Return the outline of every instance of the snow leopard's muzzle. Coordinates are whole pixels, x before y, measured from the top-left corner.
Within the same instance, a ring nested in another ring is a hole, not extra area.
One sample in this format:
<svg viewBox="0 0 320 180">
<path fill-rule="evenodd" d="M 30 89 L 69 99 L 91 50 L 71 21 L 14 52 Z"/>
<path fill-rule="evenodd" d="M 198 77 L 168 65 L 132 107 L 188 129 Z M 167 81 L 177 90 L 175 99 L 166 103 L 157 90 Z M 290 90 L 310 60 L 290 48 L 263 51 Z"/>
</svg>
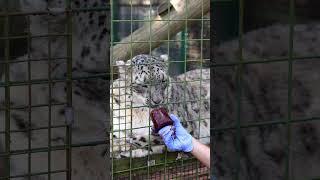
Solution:
<svg viewBox="0 0 320 180">
<path fill-rule="evenodd" d="M 166 88 L 162 88 L 164 87 L 162 86 L 158 85 L 160 86 L 154 86 L 150 87 L 150 93 L 148 93 L 148 96 L 146 104 L 153 108 L 156 107 L 160 106 L 161 105 L 165 102 L 166 92 L 165 93 Z"/>
</svg>

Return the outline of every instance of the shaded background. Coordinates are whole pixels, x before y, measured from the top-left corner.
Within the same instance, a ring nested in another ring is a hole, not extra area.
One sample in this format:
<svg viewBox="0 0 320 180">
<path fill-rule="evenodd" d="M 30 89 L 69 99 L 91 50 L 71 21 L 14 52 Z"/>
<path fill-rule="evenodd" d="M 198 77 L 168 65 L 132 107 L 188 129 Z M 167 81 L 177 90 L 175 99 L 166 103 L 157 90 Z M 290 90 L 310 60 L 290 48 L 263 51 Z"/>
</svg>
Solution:
<svg viewBox="0 0 320 180">
<path fill-rule="evenodd" d="M 239 1 L 221 1 L 215 0 L 212 6 L 212 21 L 213 33 L 214 77 L 213 102 L 215 118 L 213 120 L 213 155 L 214 159 L 213 172 L 217 175 L 217 179 L 266 179 L 318 179 L 320 175 L 318 171 L 319 167 L 320 134 L 319 111 L 319 88 L 317 84 L 319 80 L 319 38 L 320 2 L 316 0 L 296 0 L 294 9 L 295 17 L 290 17 L 290 0 L 243 0 L 243 59 L 244 65 L 238 64 L 240 59 L 239 45 Z M 290 52 L 290 33 L 289 28 L 290 18 L 294 18 L 296 24 L 303 24 L 296 26 L 293 35 L 293 46 Z M 293 54 L 292 67 L 288 62 L 289 52 Z M 289 118 L 295 122 L 290 127 L 286 124 Z M 291 112 L 291 118 L 287 115 Z"/>
</svg>

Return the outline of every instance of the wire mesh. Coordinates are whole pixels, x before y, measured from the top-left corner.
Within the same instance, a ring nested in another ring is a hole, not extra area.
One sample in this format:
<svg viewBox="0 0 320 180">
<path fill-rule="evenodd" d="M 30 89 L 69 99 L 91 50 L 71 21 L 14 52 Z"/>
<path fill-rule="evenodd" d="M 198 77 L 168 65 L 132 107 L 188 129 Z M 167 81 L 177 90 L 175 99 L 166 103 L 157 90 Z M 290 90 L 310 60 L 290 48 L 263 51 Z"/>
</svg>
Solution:
<svg viewBox="0 0 320 180">
<path fill-rule="evenodd" d="M 109 158 L 107 145 L 109 130 L 105 117 L 109 108 L 105 108 L 105 91 L 109 92 L 108 78 L 113 78 L 113 68 L 111 75 L 107 74 L 109 66 L 105 61 L 108 57 L 107 34 L 109 30 L 107 13 L 111 7 L 103 1 L 99 3 L 91 1 L 33 1 L 21 1 L 21 11 L 11 11 L 4 8 L 0 13 L 1 31 L 0 42 L 3 47 L 0 54 L 1 58 L 0 65 L 2 69 L 0 117 L 0 137 L 1 143 L 0 160 L 0 179 L 17 179 L 21 178 L 32 179 L 108 179 L 106 163 Z M 132 115 L 136 107 L 125 98 L 125 104 L 131 108 L 111 108 L 111 120 L 117 116 L 125 116 L 125 138 L 137 129 L 142 128 L 148 129 L 148 135 L 147 155 L 143 158 L 134 158 L 132 154 L 132 144 L 118 144 L 130 153 L 129 160 L 113 160 L 112 173 L 114 178 L 125 173 L 131 179 L 135 177 L 138 170 L 142 170 L 146 178 L 158 179 L 153 171 L 161 166 L 168 179 L 185 176 L 200 179 L 207 175 L 207 170 L 197 162 L 189 163 L 190 158 L 176 161 L 176 153 L 165 152 L 161 155 L 151 155 L 150 120 L 142 127 L 136 127 L 132 122 Z M 203 38 L 204 22 L 208 22 L 210 18 L 204 18 L 204 11 L 201 18 L 188 18 L 186 9 L 186 17 L 176 20 L 163 20 L 170 24 L 177 20 L 185 24 L 185 32 L 181 32 L 182 39 L 175 39 L 168 31 L 167 38 L 160 42 L 165 44 L 158 50 L 167 52 L 171 60 L 168 72 L 177 73 L 173 65 L 179 66 L 183 73 L 188 69 L 188 62 L 200 62 L 200 70 L 204 61 L 208 61 L 209 57 L 200 56 L 190 59 L 187 54 L 190 50 L 187 45 L 191 42 L 196 42 L 200 44 L 196 54 L 203 54 L 203 42 L 209 42 L 209 38 Z M 152 9 L 156 4 L 148 3 L 145 7 L 147 14 L 144 20 L 134 19 L 132 10 L 135 6 L 131 0 L 129 19 L 116 19 L 117 14 L 116 10 L 111 11 L 112 21 L 111 28 L 112 32 L 121 31 L 113 24 L 130 23 L 130 31 L 127 35 L 133 33 L 139 23 L 146 24 L 155 22 Z M 12 28 L 17 26 L 12 21 L 11 17 L 22 17 L 27 23 L 21 28 L 27 30 L 16 34 L 11 32 Z M 190 21 L 198 22 L 201 33 L 199 38 L 188 38 L 191 32 L 187 26 L 191 26 Z M 148 43 L 149 54 L 153 49 L 152 44 L 156 43 L 151 32 L 147 41 L 131 41 L 131 45 L 139 43 Z M 17 41 L 22 42 L 19 48 L 26 50 L 23 55 L 13 53 L 11 43 Z M 167 99 L 166 105 L 195 103 L 200 100 L 184 98 L 176 102 L 171 102 Z M 186 89 L 186 80 L 189 76 L 181 76 L 175 83 Z M 112 45 L 122 44 L 114 34 L 111 38 Z M 201 85 L 203 78 L 187 82 Z M 125 76 L 126 83 L 132 82 L 132 76 Z M 114 130 L 116 125 L 114 123 L 110 134 L 118 134 Z M 204 121 L 198 116 L 194 119 L 188 121 Z M 118 92 L 121 96 L 121 88 L 117 88 Z M 117 110 L 124 114 L 116 115 Z M 179 46 L 176 50 L 172 50 L 174 46 Z M 169 15 L 173 9 L 168 8 Z M 8 8 L 8 0 L 4 6 Z M 114 1 L 111 8 L 115 8 Z M 185 0 L 186 4 L 192 2 Z M 175 57 L 183 57 L 183 60 Z M 168 0 L 166 5 L 170 5 Z"/>
<path fill-rule="evenodd" d="M 184 125 L 194 123 L 194 130 L 189 126 L 189 131 L 194 132 L 195 138 L 202 139 L 209 138 L 209 134 L 201 136 L 201 132 L 206 130 L 199 127 L 211 118 L 200 114 L 205 111 L 209 114 L 209 109 L 204 110 L 203 106 L 208 107 L 208 97 L 204 98 L 201 88 L 208 84 L 209 78 L 203 77 L 205 66 L 211 58 L 202 54 L 206 51 L 203 44 L 209 44 L 210 38 L 205 36 L 204 31 L 208 31 L 210 19 L 204 9 L 204 1 L 199 1 L 199 17 L 191 18 L 189 12 L 192 7 L 188 5 L 191 1 L 187 0 L 177 1 L 139 1 L 131 0 L 127 2 L 119 1 L 111 1 L 111 27 L 111 46 L 111 66 L 113 66 L 111 74 L 111 108 L 112 130 L 111 134 L 112 174 L 113 179 L 205 179 L 209 179 L 208 169 L 204 167 L 192 157 L 184 157 L 177 159 L 177 153 L 167 151 L 162 141 L 157 139 L 152 132 L 152 123 L 149 116 L 151 110 L 155 107 L 163 106 L 180 115 L 188 111 L 188 108 L 198 106 L 198 113 L 182 120 Z M 133 91 L 138 72 L 134 70 L 135 66 L 132 62 L 140 54 L 147 54 L 158 58 L 156 62 L 146 61 L 138 65 L 153 66 L 161 63 L 170 68 L 162 69 L 163 73 L 176 78 L 166 82 L 169 86 L 178 87 L 175 92 L 168 88 L 161 89 L 166 94 L 175 93 L 178 99 L 172 99 L 168 96 L 164 97 L 163 101 L 155 105 L 147 102 L 139 103 L 138 96 L 151 99 L 156 91 L 152 88 L 160 83 L 157 79 L 145 81 L 141 86 L 145 86 L 145 94 Z M 126 59 L 118 59 L 118 55 L 112 51 L 116 46 L 127 45 L 128 49 L 122 49 L 130 54 Z M 139 28 L 146 30 L 146 40 L 133 40 L 132 34 L 139 32 Z M 168 27 L 163 35 L 152 29 L 158 22 Z M 189 8 L 179 9 L 184 13 L 179 19 L 173 16 L 178 10 L 179 6 L 173 7 L 175 3 L 180 3 Z M 170 24 L 174 24 L 178 22 L 182 24 L 178 34 L 172 34 L 171 30 L 176 28 Z M 132 50 L 141 44 L 148 44 L 143 53 Z M 191 84 L 197 90 L 191 98 L 188 88 Z M 166 55 L 169 60 L 161 61 L 160 55 Z M 161 43 L 160 47 L 154 48 L 154 43 Z M 180 110 L 174 108 L 180 106 L 185 107 Z M 162 7 L 165 11 L 159 11 L 158 7 Z M 116 65 L 116 61 L 125 61 L 121 63 Z M 190 73 L 192 70 L 196 70 L 194 75 Z M 190 66 L 193 62 L 198 66 Z M 193 32 L 190 27 L 198 30 Z M 161 40 L 156 36 L 163 36 Z M 197 56 L 190 56 L 191 52 Z M 207 123 L 207 132 L 210 127 Z"/>
<path fill-rule="evenodd" d="M 317 129 L 317 111 L 304 103 L 308 101 L 306 95 L 298 100 L 298 95 L 306 91 L 313 92 L 317 87 L 309 84 L 308 79 L 318 72 L 317 55 L 319 51 L 310 50 L 313 46 L 306 37 L 319 32 L 319 30 L 313 29 L 313 25 L 306 21 L 301 21 L 296 13 L 296 5 L 307 8 L 307 5 L 302 5 L 292 0 L 285 1 L 283 4 L 276 2 L 277 6 L 262 9 L 276 16 L 268 19 L 257 19 L 257 21 L 268 21 L 269 24 L 249 24 L 249 28 L 244 26 L 249 23 L 246 14 L 253 5 L 244 0 L 229 2 L 231 4 L 238 1 L 238 36 L 233 41 L 221 42 L 214 49 L 215 61 L 214 68 L 216 72 L 215 105 L 216 116 L 212 133 L 214 148 L 213 158 L 214 156 L 213 173 L 217 175 L 217 179 L 318 179 L 319 173 L 310 169 L 320 166 L 316 161 L 308 159 L 309 153 L 303 150 L 305 141 L 299 136 L 303 136 L 299 133 L 307 126 Z M 213 1 L 213 9 L 222 4 L 228 5 L 228 2 Z M 302 172 L 298 170 L 302 162 L 306 167 Z M 260 27 L 246 33 L 245 30 L 256 26 Z M 297 90 L 300 85 L 308 88 L 301 91 Z M 310 97 L 317 98 L 317 93 L 309 93 Z M 284 12 L 282 16 L 277 17 L 279 9 Z M 309 31 L 301 30 L 306 27 L 310 27 Z M 305 47 L 310 51 L 305 51 L 300 48 Z M 305 136 L 318 136 L 311 133 Z M 305 146 L 315 147 L 313 143 Z M 261 9 L 257 9 L 260 15 Z M 299 18 L 299 24 L 295 24 Z M 306 4 L 311 3 L 304 0 Z M 264 17 L 269 15 L 264 13 Z M 228 19 L 232 17 L 224 17 Z"/>
<path fill-rule="evenodd" d="M 104 179 L 109 178 L 106 161 L 110 156 L 105 156 L 109 151 L 106 140 L 107 114 L 104 91 L 108 91 L 108 79 L 111 75 L 107 75 L 108 43 L 107 33 L 109 17 L 109 5 L 104 1 L 99 2 L 73 1 L 68 0 L 62 1 L 6 1 L 1 1 L 0 21 L 1 25 L 0 38 L 1 47 L 0 60 L 1 73 L 0 94 L 0 179 Z M 96 45 L 97 47 L 91 59 L 103 64 L 101 67 L 89 62 L 88 42 Z M 98 33 L 100 41 L 94 43 L 94 38 Z M 82 37 L 83 31 L 87 31 L 87 40 Z M 98 18 L 98 22 L 90 21 L 90 17 Z M 24 54 L 16 53 L 18 49 L 24 49 Z M 17 3 L 13 9 L 9 8 L 13 2 Z M 23 19 L 24 24 L 15 20 Z M 82 23 L 82 27 L 78 26 Z"/>
</svg>

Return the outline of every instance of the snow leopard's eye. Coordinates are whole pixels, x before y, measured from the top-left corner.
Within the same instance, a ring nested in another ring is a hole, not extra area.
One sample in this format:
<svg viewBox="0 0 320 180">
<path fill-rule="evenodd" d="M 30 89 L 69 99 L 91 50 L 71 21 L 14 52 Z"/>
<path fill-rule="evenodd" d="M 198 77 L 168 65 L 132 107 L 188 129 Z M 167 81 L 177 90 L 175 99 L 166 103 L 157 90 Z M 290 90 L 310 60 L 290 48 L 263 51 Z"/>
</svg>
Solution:
<svg viewBox="0 0 320 180">
<path fill-rule="evenodd" d="M 138 93 L 143 93 L 147 87 L 147 85 L 137 85 L 132 88 L 134 88 L 134 92 L 135 91 Z"/>
<path fill-rule="evenodd" d="M 165 80 L 162 80 L 161 84 L 163 85 L 161 86 L 167 86 L 168 84 L 169 83 Z"/>
</svg>

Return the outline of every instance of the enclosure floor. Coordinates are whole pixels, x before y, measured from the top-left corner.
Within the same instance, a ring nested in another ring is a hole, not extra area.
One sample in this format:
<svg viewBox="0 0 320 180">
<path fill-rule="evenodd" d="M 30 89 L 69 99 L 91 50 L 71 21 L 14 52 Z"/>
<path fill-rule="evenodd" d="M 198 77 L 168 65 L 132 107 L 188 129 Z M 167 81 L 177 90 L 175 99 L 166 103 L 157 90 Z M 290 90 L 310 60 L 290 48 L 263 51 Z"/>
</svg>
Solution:
<svg viewBox="0 0 320 180">
<path fill-rule="evenodd" d="M 163 180 L 184 179 L 190 179 L 206 180 L 210 179 L 209 170 L 208 168 L 201 164 L 197 162 L 191 162 L 193 163 L 189 163 L 182 165 L 177 164 L 173 166 L 165 168 L 160 168 L 156 170 L 149 171 L 149 175 L 147 172 L 139 173 L 132 172 L 131 175 L 131 179 L 134 180 Z M 126 175 L 122 175 L 124 176 L 118 176 L 113 179 L 120 180 L 125 180 L 130 179 L 130 176 Z"/>
</svg>

